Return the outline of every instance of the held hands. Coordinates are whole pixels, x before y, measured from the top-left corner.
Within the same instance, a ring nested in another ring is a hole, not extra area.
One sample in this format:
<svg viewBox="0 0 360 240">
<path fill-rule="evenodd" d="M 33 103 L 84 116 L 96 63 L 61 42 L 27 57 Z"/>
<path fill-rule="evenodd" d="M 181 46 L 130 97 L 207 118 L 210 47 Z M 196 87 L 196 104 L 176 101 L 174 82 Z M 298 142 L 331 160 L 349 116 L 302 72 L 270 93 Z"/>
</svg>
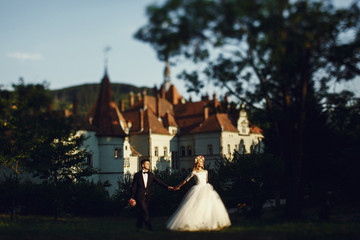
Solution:
<svg viewBox="0 0 360 240">
<path fill-rule="evenodd" d="M 180 189 L 180 187 L 176 187 L 170 186 L 169 185 L 168 190 L 176 191 Z"/>
</svg>

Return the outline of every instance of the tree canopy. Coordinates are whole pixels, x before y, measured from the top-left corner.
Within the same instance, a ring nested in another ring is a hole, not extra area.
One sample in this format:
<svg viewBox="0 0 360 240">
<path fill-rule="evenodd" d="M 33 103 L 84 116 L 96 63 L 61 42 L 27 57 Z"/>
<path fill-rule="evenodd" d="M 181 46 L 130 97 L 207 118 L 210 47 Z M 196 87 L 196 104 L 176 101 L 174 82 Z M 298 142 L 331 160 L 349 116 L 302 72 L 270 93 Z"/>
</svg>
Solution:
<svg viewBox="0 0 360 240">
<path fill-rule="evenodd" d="M 50 94 L 45 85 L 41 84 L 34 85 L 30 84 L 26 85 L 24 81 L 20 81 L 18 85 L 13 85 L 14 91 L 10 92 L 5 90 L 0 92 L 1 113 L 0 118 L 0 157 L 1 163 L 0 167 L 12 168 L 17 175 L 22 171 L 32 172 L 36 176 L 50 183 L 69 180 L 75 180 L 83 176 L 89 176 L 94 171 L 86 162 L 87 151 L 83 145 L 84 137 L 80 135 L 76 134 L 77 130 L 73 117 L 66 117 L 62 111 L 53 111 L 51 108 L 52 101 Z"/>
<path fill-rule="evenodd" d="M 287 174 L 288 189 L 287 196 L 289 213 L 295 216 L 301 215 L 301 204 L 303 184 L 303 168 L 305 126 L 314 108 L 321 112 L 321 108 L 316 108 L 313 103 L 327 101 L 329 87 L 333 82 L 348 81 L 358 77 L 360 72 L 360 25 L 360 10 L 356 1 L 347 9 L 339 9 L 334 7 L 331 1 L 303 0 L 296 1 L 280 0 L 251 1 L 233 0 L 215 1 L 201 0 L 169 0 L 161 5 L 150 5 L 147 9 L 148 23 L 137 31 L 135 38 L 148 43 L 157 51 L 159 59 L 175 62 L 186 59 L 194 63 L 194 69 L 184 71 L 181 77 L 185 79 L 190 91 L 199 92 L 205 81 L 212 81 L 215 85 L 226 88 L 229 93 L 251 107 L 260 106 L 265 110 L 267 119 L 270 123 L 274 136 L 273 140 L 277 143 L 272 145 L 285 162 L 285 170 Z"/>
</svg>

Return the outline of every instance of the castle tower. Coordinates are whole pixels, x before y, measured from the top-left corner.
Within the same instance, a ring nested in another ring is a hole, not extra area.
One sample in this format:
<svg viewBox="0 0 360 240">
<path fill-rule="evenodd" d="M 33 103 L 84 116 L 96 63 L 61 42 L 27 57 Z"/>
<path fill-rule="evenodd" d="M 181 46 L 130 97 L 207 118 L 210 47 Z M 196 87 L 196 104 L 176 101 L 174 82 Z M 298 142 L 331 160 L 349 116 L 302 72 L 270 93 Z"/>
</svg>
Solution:
<svg viewBox="0 0 360 240">
<path fill-rule="evenodd" d="M 166 64 L 164 71 L 164 84 L 165 92 L 168 92 L 170 88 L 171 84 L 170 77 L 171 73 L 170 72 L 170 65 L 168 60 L 167 59 Z"/>
</svg>

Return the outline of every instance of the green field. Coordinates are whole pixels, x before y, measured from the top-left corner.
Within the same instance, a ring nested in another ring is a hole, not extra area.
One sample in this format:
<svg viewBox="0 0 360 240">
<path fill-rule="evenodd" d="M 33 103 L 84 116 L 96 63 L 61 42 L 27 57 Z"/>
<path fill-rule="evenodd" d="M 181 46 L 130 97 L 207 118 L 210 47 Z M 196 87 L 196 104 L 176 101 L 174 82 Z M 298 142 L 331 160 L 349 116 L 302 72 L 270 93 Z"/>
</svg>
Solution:
<svg viewBox="0 0 360 240">
<path fill-rule="evenodd" d="M 246 220 L 240 215 L 231 215 L 232 226 L 223 230 L 214 232 L 174 232 L 168 231 L 165 227 L 167 218 L 161 217 L 153 218 L 152 222 L 155 230 L 151 232 L 145 230 L 137 232 L 135 228 L 135 217 L 129 217 L 82 218 L 69 217 L 65 218 L 60 218 L 56 221 L 51 217 L 29 216 L 18 216 L 15 220 L 11 221 L 8 215 L 0 215 L 0 240 L 17 239 L 34 239 L 38 240 L 47 239 L 95 239 L 99 240 L 126 239 L 161 239 L 174 240 L 179 239 L 183 240 L 188 239 L 223 239 L 227 240 L 232 239 L 256 240 L 271 239 L 322 239 L 331 240 L 333 239 L 356 240 L 360 239 L 360 221 L 358 212 L 349 212 L 346 214 L 333 216 L 327 221 L 310 220 L 294 221 L 285 221 L 277 217 L 265 216 L 258 220 Z"/>
</svg>

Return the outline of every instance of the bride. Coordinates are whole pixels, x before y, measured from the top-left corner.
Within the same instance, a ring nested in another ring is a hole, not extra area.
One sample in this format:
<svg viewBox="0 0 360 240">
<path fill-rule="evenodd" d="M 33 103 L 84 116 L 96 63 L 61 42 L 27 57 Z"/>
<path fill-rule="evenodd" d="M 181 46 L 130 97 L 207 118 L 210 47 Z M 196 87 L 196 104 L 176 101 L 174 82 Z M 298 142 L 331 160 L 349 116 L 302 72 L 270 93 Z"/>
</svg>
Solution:
<svg viewBox="0 0 360 240">
<path fill-rule="evenodd" d="M 192 173 L 174 190 L 178 190 L 193 177 L 195 176 L 196 180 L 196 185 L 191 188 L 186 195 L 175 212 L 170 218 L 167 223 L 167 228 L 171 230 L 180 231 L 201 231 L 218 230 L 231 225 L 228 213 L 221 199 L 217 193 L 213 188 L 213 186 L 208 183 L 208 174 L 207 170 L 204 170 L 204 162 L 205 160 L 203 156 L 196 156 L 194 167 Z"/>
</svg>

